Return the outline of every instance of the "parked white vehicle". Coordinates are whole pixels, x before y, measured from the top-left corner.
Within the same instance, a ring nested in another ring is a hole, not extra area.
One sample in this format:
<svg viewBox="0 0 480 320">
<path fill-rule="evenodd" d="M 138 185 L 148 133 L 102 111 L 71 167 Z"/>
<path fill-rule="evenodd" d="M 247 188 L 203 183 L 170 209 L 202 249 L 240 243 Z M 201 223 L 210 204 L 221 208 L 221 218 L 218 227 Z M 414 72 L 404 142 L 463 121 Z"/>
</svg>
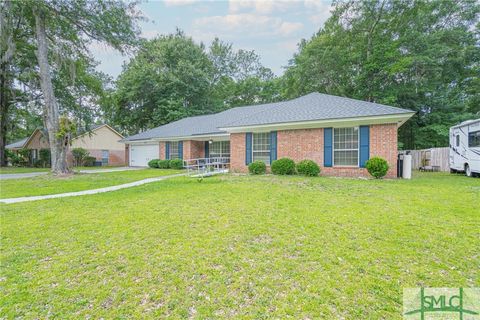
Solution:
<svg viewBox="0 0 480 320">
<path fill-rule="evenodd" d="M 450 128 L 450 151 L 449 155 L 450 171 L 453 172 L 464 172 L 468 176 L 480 175 L 480 119 L 469 120 Z"/>
</svg>

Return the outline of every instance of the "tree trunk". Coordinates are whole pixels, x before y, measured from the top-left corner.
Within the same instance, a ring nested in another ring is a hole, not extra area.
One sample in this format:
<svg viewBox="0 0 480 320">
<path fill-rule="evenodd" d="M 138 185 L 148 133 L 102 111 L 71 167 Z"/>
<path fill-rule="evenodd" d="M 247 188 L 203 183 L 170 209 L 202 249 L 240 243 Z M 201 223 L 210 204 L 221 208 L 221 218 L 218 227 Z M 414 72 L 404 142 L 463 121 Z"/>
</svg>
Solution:
<svg viewBox="0 0 480 320">
<path fill-rule="evenodd" d="M 7 90 L 10 90 L 7 86 L 6 64 L 1 62 L 0 71 L 0 166 L 7 166 L 7 161 L 5 151 L 6 142 L 7 126 L 7 119 L 9 106 L 9 102 L 7 96 Z"/>
<path fill-rule="evenodd" d="M 13 27 L 11 24 L 10 6 L 10 2 L 6 1 L 0 5 L 0 41 L 2 42 L 0 45 L 0 122 L 0 166 L 6 166 L 7 162 L 5 149 L 6 143 L 6 137 L 8 128 L 7 123 L 8 114 L 11 101 L 11 88 L 12 82 L 9 71 L 10 71 L 10 64 L 14 54 L 15 49 L 15 45 L 13 41 Z"/>
<path fill-rule="evenodd" d="M 35 11 L 35 19 L 36 25 L 35 29 L 38 47 L 37 54 L 37 58 L 40 71 L 40 83 L 44 98 L 44 112 L 45 124 L 48 132 L 48 136 L 51 153 L 51 171 L 56 174 L 64 174 L 69 173 L 66 158 L 67 145 L 64 143 L 64 139 L 57 136 L 59 129 L 59 108 L 54 94 L 48 59 L 48 44 L 46 35 L 45 18 L 45 13 L 39 9 Z"/>
</svg>

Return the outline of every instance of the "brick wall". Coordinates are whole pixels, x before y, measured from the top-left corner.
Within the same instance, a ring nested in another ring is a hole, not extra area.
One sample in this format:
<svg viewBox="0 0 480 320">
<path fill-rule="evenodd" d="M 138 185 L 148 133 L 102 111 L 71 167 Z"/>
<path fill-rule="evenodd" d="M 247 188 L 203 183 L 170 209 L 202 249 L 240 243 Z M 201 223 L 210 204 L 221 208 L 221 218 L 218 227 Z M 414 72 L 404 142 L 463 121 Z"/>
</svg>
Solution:
<svg viewBox="0 0 480 320">
<path fill-rule="evenodd" d="M 248 172 L 248 169 L 245 164 L 245 133 L 231 133 L 230 136 L 230 167 L 231 171 L 236 172 Z"/>
<path fill-rule="evenodd" d="M 308 129 L 288 130 L 278 131 L 277 136 L 277 158 L 288 157 L 297 162 L 306 159 L 311 159 L 318 163 L 322 168 L 322 175 L 332 176 L 353 177 L 368 177 L 369 175 L 365 168 L 353 167 L 323 167 L 324 154 L 324 145 L 323 140 L 324 136 L 322 127 L 317 129 Z M 370 157 L 377 156 L 385 158 L 391 167 L 386 176 L 392 178 L 396 177 L 397 141 L 397 129 L 396 124 L 370 125 Z M 248 168 L 245 164 L 245 133 L 231 134 L 231 169 L 235 172 L 247 172 Z"/>
<path fill-rule="evenodd" d="M 126 158 L 128 162 L 128 159 L 127 146 L 125 150 L 109 150 L 109 160 L 108 165 L 113 166 L 123 166 L 127 164 L 126 160 Z M 95 157 L 97 162 L 98 161 L 102 161 L 102 150 L 94 149 L 85 149 L 89 152 L 89 156 Z M 74 164 L 73 163 L 73 156 L 71 152 L 71 151 L 67 153 L 67 160 L 70 165 Z"/>
<path fill-rule="evenodd" d="M 296 161 L 300 161 L 305 159 L 309 159 L 314 161 L 321 166 L 323 166 L 323 140 L 324 136 L 322 127 L 318 129 L 311 129 L 289 130 L 277 131 L 277 159 L 287 157 Z"/>
<path fill-rule="evenodd" d="M 204 158 L 204 147 L 205 143 L 204 141 L 200 141 L 186 140 L 188 141 L 183 141 L 183 158 L 184 160 L 193 159 Z"/>
<path fill-rule="evenodd" d="M 164 160 L 165 160 L 165 149 L 166 143 L 164 142 L 159 142 L 159 159 Z"/>
<path fill-rule="evenodd" d="M 397 143 L 397 124 L 383 124 L 379 125 L 370 126 L 370 158 L 374 156 L 379 156 L 387 160 L 389 164 L 390 168 L 387 174 L 387 177 L 392 178 L 396 178 L 397 164 L 397 156 L 398 152 Z"/>
</svg>

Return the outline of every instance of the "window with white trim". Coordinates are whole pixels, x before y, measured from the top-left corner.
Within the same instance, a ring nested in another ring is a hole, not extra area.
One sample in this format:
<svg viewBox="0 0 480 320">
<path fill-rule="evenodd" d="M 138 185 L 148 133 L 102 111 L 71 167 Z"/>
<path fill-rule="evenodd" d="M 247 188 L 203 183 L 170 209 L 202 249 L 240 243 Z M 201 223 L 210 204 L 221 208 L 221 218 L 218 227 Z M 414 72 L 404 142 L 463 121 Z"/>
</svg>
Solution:
<svg viewBox="0 0 480 320">
<path fill-rule="evenodd" d="M 354 127 L 352 128 L 334 128 L 333 147 L 333 162 L 334 166 L 359 166 L 359 127 Z"/>
<path fill-rule="evenodd" d="M 266 132 L 268 133 L 253 133 L 252 154 L 252 158 L 253 162 L 258 160 L 263 162 L 268 165 L 270 164 L 270 133 Z"/>
<path fill-rule="evenodd" d="M 177 159 L 180 157 L 178 156 L 179 150 L 179 142 L 177 141 L 171 141 L 169 144 L 169 159 Z"/>
<path fill-rule="evenodd" d="M 209 146 L 209 156 L 212 157 L 230 157 L 230 141 L 213 141 Z"/>
</svg>

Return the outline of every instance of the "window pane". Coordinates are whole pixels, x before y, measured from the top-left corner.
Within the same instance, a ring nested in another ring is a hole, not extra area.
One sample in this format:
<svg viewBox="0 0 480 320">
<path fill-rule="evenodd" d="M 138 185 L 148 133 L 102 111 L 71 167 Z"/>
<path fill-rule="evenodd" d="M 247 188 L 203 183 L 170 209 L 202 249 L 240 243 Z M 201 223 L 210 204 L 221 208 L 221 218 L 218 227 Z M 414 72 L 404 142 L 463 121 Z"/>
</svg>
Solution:
<svg viewBox="0 0 480 320">
<path fill-rule="evenodd" d="M 477 132 L 470 132 L 469 135 L 469 147 L 480 147 L 480 131 L 475 131 Z M 457 136 L 457 140 L 459 140 L 459 136 Z M 457 147 L 459 144 L 460 143 L 457 143 Z"/>
<path fill-rule="evenodd" d="M 230 157 L 230 141 L 215 141 L 210 144 L 209 151 L 209 156 L 212 157 Z"/>
<path fill-rule="evenodd" d="M 270 164 L 270 134 L 268 133 L 253 133 L 253 142 L 252 151 L 253 161 L 257 161 L 257 160 L 265 162 L 266 164 Z"/>
<path fill-rule="evenodd" d="M 334 165 L 354 166 L 358 166 L 358 151 L 359 145 L 358 132 L 358 128 L 334 128 Z"/>
<path fill-rule="evenodd" d="M 334 151 L 334 163 L 335 165 L 344 166 L 358 166 L 358 151 Z"/>
<path fill-rule="evenodd" d="M 179 158 L 178 156 L 179 146 L 179 142 L 177 141 L 172 141 L 171 143 L 170 141 L 170 146 L 169 155 L 170 159 L 175 159 Z"/>
</svg>

